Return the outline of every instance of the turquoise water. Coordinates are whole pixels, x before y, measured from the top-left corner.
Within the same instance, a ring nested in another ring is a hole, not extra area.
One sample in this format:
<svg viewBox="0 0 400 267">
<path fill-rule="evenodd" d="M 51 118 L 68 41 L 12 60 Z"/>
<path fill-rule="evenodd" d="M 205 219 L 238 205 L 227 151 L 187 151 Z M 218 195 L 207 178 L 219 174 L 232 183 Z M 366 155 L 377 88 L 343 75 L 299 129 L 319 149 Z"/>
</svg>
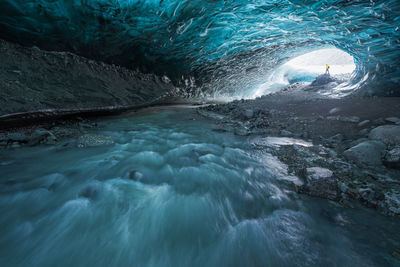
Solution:
<svg viewBox="0 0 400 267">
<path fill-rule="evenodd" d="M 113 146 L 90 148 L 76 148 L 74 140 L 55 146 L 28 147 L 0 152 L 0 266 L 395 266 L 400 264 L 391 254 L 400 247 L 399 219 L 384 217 L 371 210 L 348 209 L 322 199 L 298 195 L 291 191 L 285 180 L 289 179 L 283 164 L 269 154 L 254 150 L 246 138 L 212 131 L 212 126 L 196 117 L 187 108 L 152 112 L 139 115 L 99 120 L 100 129 L 93 132 L 112 136 L 116 142 Z"/>
</svg>

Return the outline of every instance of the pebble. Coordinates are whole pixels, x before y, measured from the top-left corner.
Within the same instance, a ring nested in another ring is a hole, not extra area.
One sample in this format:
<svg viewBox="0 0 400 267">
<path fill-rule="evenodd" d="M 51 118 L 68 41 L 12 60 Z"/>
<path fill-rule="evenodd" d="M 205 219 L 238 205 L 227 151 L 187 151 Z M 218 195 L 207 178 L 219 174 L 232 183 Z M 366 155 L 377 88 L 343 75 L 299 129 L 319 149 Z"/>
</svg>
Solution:
<svg viewBox="0 0 400 267">
<path fill-rule="evenodd" d="M 329 111 L 329 114 L 334 114 L 339 112 L 340 110 L 341 112 L 341 109 L 337 107 L 333 108 Z"/>
<path fill-rule="evenodd" d="M 389 117 L 384 119 L 386 120 L 384 121 L 396 124 L 400 123 L 400 118 L 396 117 Z"/>
<path fill-rule="evenodd" d="M 368 124 L 369 122 L 370 124 L 370 120 L 363 120 L 365 121 L 360 121 L 362 122 L 358 123 L 358 127 L 362 127 Z"/>
</svg>

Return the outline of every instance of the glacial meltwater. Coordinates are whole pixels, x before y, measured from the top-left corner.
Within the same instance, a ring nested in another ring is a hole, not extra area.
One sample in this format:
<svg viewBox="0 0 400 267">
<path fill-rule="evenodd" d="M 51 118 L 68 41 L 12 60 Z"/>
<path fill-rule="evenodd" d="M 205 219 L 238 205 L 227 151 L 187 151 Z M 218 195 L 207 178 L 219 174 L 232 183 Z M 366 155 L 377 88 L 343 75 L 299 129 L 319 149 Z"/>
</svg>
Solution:
<svg viewBox="0 0 400 267">
<path fill-rule="evenodd" d="M 113 137 L 115 144 L 99 147 L 77 147 L 75 139 L 66 140 L 55 146 L 41 146 L 4 150 L 0 152 L 0 266 L 217 266 L 395 266 L 400 263 L 391 255 L 400 245 L 400 223 L 398 218 L 385 217 L 372 210 L 345 208 L 334 202 L 295 193 L 286 181 L 295 178 L 288 175 L 285 165 L 262 149 L 255 149 L 249 137 L 236 136 L 230 133 L 213 131 L 210 123 L 203 121 L 190 109 L 177 108 L 132 115 L 98 119 L 98 128 L 91 132 Z"/>
</svg>

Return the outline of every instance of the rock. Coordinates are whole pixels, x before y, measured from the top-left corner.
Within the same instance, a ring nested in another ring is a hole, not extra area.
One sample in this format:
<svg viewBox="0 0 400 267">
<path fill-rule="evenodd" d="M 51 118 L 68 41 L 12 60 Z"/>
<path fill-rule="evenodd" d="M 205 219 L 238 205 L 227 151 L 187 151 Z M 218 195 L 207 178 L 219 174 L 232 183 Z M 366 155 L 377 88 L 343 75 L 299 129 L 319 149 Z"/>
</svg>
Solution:
<svg viewBox="0 0 400 267">
<path fill-rule="evenodd" d="M 386 120 L 384 121 L 396 124 L 400 123 L 400 118 L 396 117 L 389 117 L 384 119 Z"/>
<path fill-rule="evenodd" d="M 337 198 L 337 193 L 338 189 L 337 185 L 337 181 L 333 175 L 332 171 L 328 169 L 319 167 L 313 167 L 305 169 L 305 184 L 302 186 L 300 191 L 306 193 L 310 195 L 329 199 L 334 200 Z"/>
<path fill-rule="evenodd" d="M 6 137 L 4 138 L 9 141 L 7 142 L 14 141 L 23 142 L 27 143 L 30 138 L 29 136 L 24 133 L 16 132 L 11 132 L 13 133 L 8 133 Z"/>
<path fill-rule="evenodd" d="M 361 143 L 345 151 L 344 151 L 343 155 L 349 160 L 359 163 L 371 165 L 382 165 L 382 157 L 384 153 L 386 146 L 382 142 L 378 141 L 373 141 L 369 140 Z"/>
<path fill-rule="evenodd" d="M 83 198 L 87 198 L 88 199 L 93 200 L 97 199 L 100 193 L 101 189 L 101 185 L 98 184 L 98 183 L 95 183 L 88 185 L 79 192 L 78 196 Z"/>
<path fill-rule="evenodd" d="M 326 119 L 330 120 L 334 120 L 346 122 L 351 122 L 355 123 L 359 122 L 360 118 L 356 116 L 327 116 Z"/>
<path fill-rule="evenodd" d="M 240 136 L 247 136 L 251 133 L 248 130 L 242 127 L 239 127 L 234 129 L 234 134 Z"/>
<path fill-rule="evenodd" d="M 392 252 L 392 256 L 399 260 L 400 260 L 400 250 L 396 250 Z"/>
<path fill-rule="evenodd" d="M 385 124 L 385 120 L 381 118 L 377 118 L 379 119 L 376 119 L 373 121 L 373 125 L 374 124 L 378 125 Z"/>
<path fill-rule="evenodd" d="M 18 148 L 22 146 L 17 142 L 13 142 L 10 147 L 13 148 Z"/>
<path fill-rule="evenodd" d="M 383 161 L 384 165 L 391 168 L 400 169 L 400 146 L 398 146 L 387 152 L 385 156 Z"/>
<path fill-rule="evenodd" d="M 376 208 L 379 201 L 381 201 L 385 199 L 385 197 L 382 193 L 377 190 L 375 190 L 372 188 L 366 187 L 368 188 L 359 188 L 358 191 L 359 200 L 364 203 L 367 207 Z"/>
<path fill-rule="evenodd" d="M 340 134 L 337 134 L 327 139 L 329 141 L 327 142 L 334 143 L 338 143 L 342 142 L 344 138 L 342 134 L 338 133 Z"/>
<path fill-rule="evenodd" d="M 134 171 L 130 171 L 129 174 L 129 179 L 131 180 L 138 181 L 136 180 L 141 180 L 143 178 L 143 174 L 140 172 L 133 170 Z"/>
<path fill-rule="evenodd" d="M 293 135 L 293 133 L 287 130 L 281 130 L 280 133 L 281 136 L 286 137 L 292 137 Z"/>
<path fill-rule="evenodd" d="M 362 127 L 368 124 L 369 122 L 370 124 L 370 120 L 365 120 L 363 121 L 359 123 L 358 122 L 358 127 Z"/>
<path fill-rule="evenodd" d="M 332 82 L 337 82 L 338 80 L 328 74 L 323 74 L 318 76 L 317 76 L 315 80 L 311 83 L 311 86 L 316 86 L 325 85 Z"/>
<path fill-rule="evenodd" d="M 366 128 L 359 131 L 360 136 L 361 135 L 364 136 L 368 136 L 369 130 Z"/>
<path fill-rule="evenodd" d="M 251 126 L 255 128 L 265 128 L 269 126 L 269 124 L 268 120 L 262 117 L 258 117 L 253 121 Z"/>
<path fill-rule="evenodd" d="M 55 144 L 57 141 L 57 139 L 52 132 L 49 131 L 41 128 L 39 128 L 34 131 L 30 137 L 30 138 L 28 141 L 28 145 L 46 144 L 51 145 Z"/>
<path fill-rule="evenodd" d="M 249 109 L 247 109 L 244 111 L 244 115 L 247 119 L 251 119 L 252 118 L 254 114 L 253 110 Z"/>
<path fill-rule="evenodd" d="M 78 138 L 77 145 L 79 148 L 88 147 L 105 146 L 114 144 L 114 140 L 109 136 L 100 135 L 96 134 L 84 134 Z"/>
<path fill-rule="evenodd" d="M 356 116 L 341 116 L 340 115 L 339 120 L 345 122 L 349 122 L 358 123 L 360 120 L 360 118 Z"/>
<path fill-rule="evenodd" d="M 378 140 L 388 145 L 393 145 L 391 146 L 400 145 L 400 126 L 396 125 L 384 125 L 374 128 L 369 134 L 369 138 L 371 139 Z"/>
<path fill-rule="evenodd" d="M 363 142 L 368 141 L 370 140 L 366 138 L 360 138 L 356 140 L 355 140 L 350 143 L 350 147 L 353 147 Z"/>
<path fill-rule="evenodd" d="M 333 108 L 329 111 L 329 115 L 330 113 L 331 115 L 337 113 L 341 110 L 340 108 L 336 107 L 337 108 Z"/>
</svg>

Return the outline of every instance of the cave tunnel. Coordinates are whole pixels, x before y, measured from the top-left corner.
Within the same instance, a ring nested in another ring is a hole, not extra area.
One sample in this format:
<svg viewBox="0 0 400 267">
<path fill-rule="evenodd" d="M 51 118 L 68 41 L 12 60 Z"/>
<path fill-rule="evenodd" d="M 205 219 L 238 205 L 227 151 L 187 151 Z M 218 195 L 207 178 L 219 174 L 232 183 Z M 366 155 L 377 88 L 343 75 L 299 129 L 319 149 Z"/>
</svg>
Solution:
<svg viewBox="0 0 400 267">
<path fill-rule="evenodd" d="M 0 212 L 0 261 L 2 266 L 368 266 L 400 266 L 400 261 L 400 62 L 400 2 L 396 0 L 322 0 L 51 0 L 0 0 Z"/>
</svg>

